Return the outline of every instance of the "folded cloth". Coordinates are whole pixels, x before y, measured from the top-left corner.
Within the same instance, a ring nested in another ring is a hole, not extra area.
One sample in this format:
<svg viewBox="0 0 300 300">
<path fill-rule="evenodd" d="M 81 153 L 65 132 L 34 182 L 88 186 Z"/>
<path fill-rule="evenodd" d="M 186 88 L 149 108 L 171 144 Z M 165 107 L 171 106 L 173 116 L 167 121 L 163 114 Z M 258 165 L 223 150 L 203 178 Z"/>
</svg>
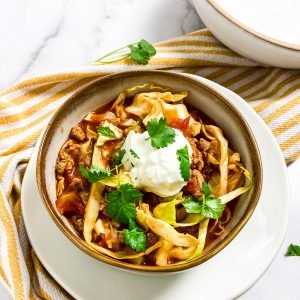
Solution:
<svg viewBox="0 0 300 300">
<path fill-rule="evenodd" d="M 51 277 L 38 260 L 29 243 L 24 226 L 21 212 L 20 193 L 23 174 L 37 139 L 42 130 L 58 107 L 69 97 L 81 88 L 93 81 L 109 73 L 130 70 L 155 69 L 165 69 L 196 74 L 214 81 L 232 90 L 246 100 L 256 111 L 271 129 L 281 148 L 287 164 L 291 162 L 300 156 L 300 70 L 290 70 L 261 66 L 257 63 L 242 57 L 224 46 L 207 30 L 202 30 L 156 44 L 157 54 L 151 59 L 149 64 L 144 66 L 138 65 L 129 60 L 103 65 L 91 65 L 74 70 L 26 79 L 0 94 L 0 252 L 0 282 L 7 287 L 14 299 L 40 298 L 51 299 L 65 299 L 70 297 Z"/>
</svg>

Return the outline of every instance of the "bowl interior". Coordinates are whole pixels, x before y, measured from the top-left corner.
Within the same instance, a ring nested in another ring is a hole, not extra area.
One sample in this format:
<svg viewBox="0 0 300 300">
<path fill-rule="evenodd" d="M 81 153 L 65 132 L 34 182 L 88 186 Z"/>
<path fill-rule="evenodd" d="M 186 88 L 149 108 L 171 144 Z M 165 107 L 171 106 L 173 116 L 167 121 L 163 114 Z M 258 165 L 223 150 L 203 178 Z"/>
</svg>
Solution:
<svg viewBox="0 0 300 300">
<path fill-rule="evenodd" d="M 260 195 L 262 174 L 260 161 L 260 157 L 256 143 L 251 131 L 246 122 L 236 108 L 220 95 L 209 87 L 192 78 L 176 73 L 157 71 L 141 71 L 137 72 L 126 72 L 106 77 L 91 84 L 73 96 L 63 104 L 51 120 L 44 134 L 39 151 L 37 163 L 37 179 L 40 192 L 47 208 L 55 222 L 66 236 L 79 247 L 92 256 L 112 265 L 134 270 L 153 271 L 176 271 L 185 269 L 203 262 L 214 255 L 226 246 L 237 234 L 245 224 L 251 215 L 256 205 Z M 143 84 L 148 82 L 152 82 L 158 85 L 169 87 L 174 92 L 188 91 L 187 101 L 206 115 L 222 128 L 229 141 L 230 147 L 241 154 L 243 164 L 255 178 L 256 183 L 249 193 L 244 194 L 240 197 L 232 218 L 226 228 L 226 232 L 206 248 L 201 257 L 195 260 L 176 265 L 163 267 L 139 266 L 115 260 L 98 253 L 86 244 L 71 227 L 64 217 L 60 216 L 55 206 L 56 196 L 55 163 L 60 149 L 66 140 L 72 127 L 83 119 L 86 114 L 115 99 L 119 92 L 125 88 Z"/>
</svg>

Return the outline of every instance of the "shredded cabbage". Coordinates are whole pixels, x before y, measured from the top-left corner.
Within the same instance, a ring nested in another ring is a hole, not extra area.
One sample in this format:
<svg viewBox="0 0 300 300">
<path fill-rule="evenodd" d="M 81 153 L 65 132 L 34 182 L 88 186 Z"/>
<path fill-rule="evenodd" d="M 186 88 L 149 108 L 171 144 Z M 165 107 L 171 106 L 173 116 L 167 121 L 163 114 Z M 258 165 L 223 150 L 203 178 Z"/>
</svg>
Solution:
<svg viewBox="0 0 300 300">
<path fill-rule="evenodd" d="M 120 173 L 119 176 L 108 177 L 108 178 L 98 181 L 104 185 L 112 187 L 117 187 L 121 184 L 125 184 L 128 183 L 133 184 L 130 175 L 127 173 Z"/>
<path fill-rule="evenodd" d="M 102 193 L 105 186 L 101 183 L 97 182 L 92 184 L 90 195 L 88 201 L 88 202 L 85 208 L 84 223 L 84 229 L 83 234 L 86 241 L 89 242 L 92 240 L 92 232 L 94 228 L 98 215 L 100 206 L 100 202 L 102 198 Z"/>
<path fill-rule="evenodd" d="M 131 88 L 125 89 L 119 94 L 117 98 L 113 104 L 111 108 L 111 110 L 115 109 L 117 105 L 123 105 L 126 97 L 131 97 L 138 93 L 139 92 L 141 92 L 146 89 L 154 90 L 165 91 L 169 90 L 169 88 L 165 88 L 163 87 L 157 86 L 153 83 L 146 83 L 146 84 L 135 86 Z"/>
<path fill-rule="evenodd" d="M 145 125 L 153 118 L 158 118 L 165 117 L 169 121 L 176 118 L 183 119 L 190 117 L 189 125 L 191 128 L 191 132 L 193 136 L 197 135 L 201 130 L 201 123 L 197 122 L 192 118 L 184 104 L 172 104 L 179 101 L 187 97 L 187 93 L 185 92 L 177 94 L 173 94 L 169 92 L 146 92 L 144 93 L 140 93 L 135 96 L 131 105 L 125 108 L 126 112 L 139 116 L 143 121 Z"/>
<path fill-rule="evenodd" d="M 100 205 L 101 200 L 104 200 L 102 195 L 105 185 L 100 182 L 97 182 L 92 184 L 90 193 L 87 204 L 85 209 L 83 234 L 86 241 L 91 243 L 92 237 L 92 233 L 98 216 Z M 97 145 L 103 145 L 102 136 L 99 136 L 97 141 L 95 145 L 94 144 L 94 149 L 92 161 L 92 165 L 100 168 L 105 169 L 106 166 L 103 165 L 101 148 Z"/>
<path fill-rule="evenodd" d="M 228 165 L 228 142 L 224 137 L 221 129 L 215 126 L 209 125 L 204 125 L 205 129 L 218 141 L 218 145 L 220 148 L 220 158 L 219 162 L 220 178 L 220 182 L 218 187 L 216 191 L 214 192 L 215 196 L 220 196 L 226 194 L 227 188 Z"/>
<path fill-rule="evenodd" d="M 103 125 L 101 126 L 106 127 L 107 127 L 114 132 L 115 135 L 111 137 L 112 136 L 107 136 L 99 135 L 96 144 L 96 146 L 100 147 L 100 146 L 104 145 L 107 141 L 116 140 L 122 138 L 123 134 L 122 130 L 117 127 L 111 123 L 107 121 L 104 121 Z"/>
<path fill-rule="evenodd" d="M 152 246 L 148 248 L 147 248 L 145 252 L 135 253 L 130 254 L 128 251 L 120 251 L 114 252 L 98 245 L 87 241 L 88 245 L 89 245 L 94 249 L 100 252 L 101 253 L 113 258 L 120 260 L 127 259 L 134 259 L 136 258 L 141 257 L 150 253 L 158 248 L 162 246 L 162 241 L 160 240 Z"/>
<path fill-rule="evenodd" d="M 205 244 L 207 233 L 208 225 L 209 221 L 208 217 L 201 222 L 199 226 L 198 239 L 198 244 L 196 249 L 192 256 L 189 257 L 190 260 L 198 258 L 202 254 Z"/>
<path fill-rule="evenodd" d="M 143 222 L 156 234 L 172 244 L 178 246 L 188 247 L 198 245 L 198 240 L 190 234 L 182 234 L 176 231 L 171 225 L 166 222 L 159 219 L 154 218 L 147 210 L 137 208 L 137 220 L 139 224 L 143 226 Z M 142 204 L 142 208 L 144 208 L 147 204 Z"/>
<path fill-rule="evenodd" d="M 156 264 L 160 266 L 163 266 L 168 265 L 171 258 L 174 258 L 181 261 L 181 262 L 190 258 L 195 252 L 196 248 L 195 246 L 187 247 L 174 246 L 169 242 L 165 240 L 163 240 L 163 245 L 157 250 L 156 257 Z"/>
<path fill-rule="evenodd" d="M 163 240 L 162 246 L 157 250 L 156 257 L 156 264 L 160 266 L 164 266 L 168 264 L 169 259 L 169 255 L 172 248 L 173 248 L 173 244 L 165 240 Z"/>
<path fill-rule="evenodd" d="M 203 218 L 204 217 L 199 214 L 189 214 L 183 222 L 179 223 L 176 222 L 176 206 L 184 201 L 184 197 L 183 199 L 182 194 L 181 192 L 181 199 L 175 199 L 171 201 L 158 204 L 154 209 L 153 212 L 154 217 L 168 223 L 169 224 L 175 227 L 186 227 L 195 225 L 199 223 Z"/>
<path fill-rule="evenodd" d="M 245 177 L 249 180 L 249 184 L 245 186 L 238 188 L 224 195 L 219 197 L 220 198 L 222 203 L 225 204 L 232 200 L 251 189 L 253 182 L 252 178 L 250 174 L 247 169 L 242 168 L 244 172 Z"/>
</svg>

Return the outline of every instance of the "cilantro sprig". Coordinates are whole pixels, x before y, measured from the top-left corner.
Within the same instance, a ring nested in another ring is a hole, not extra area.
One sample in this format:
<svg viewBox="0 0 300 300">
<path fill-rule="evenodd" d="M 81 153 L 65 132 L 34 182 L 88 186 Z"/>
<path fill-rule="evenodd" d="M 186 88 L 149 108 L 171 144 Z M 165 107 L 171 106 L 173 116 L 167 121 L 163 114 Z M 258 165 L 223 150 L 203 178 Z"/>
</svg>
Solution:
<svg viewBox="0 0 300 300">
<path fill-rule="evenodd" d="M 286 256 L 300 256 L 300 245 L 290 244 L 287 251 Z"/>
<path fill-rule="evenodd" d="M 152 147 L 156 148 L 158 149 L 163 148 L 175 142 L 175 138 L 176 134 L 173 128 L 170 127 L 167 123 L 166 119 L 162 117 L 161 119 L 154 118 L 149 121 L 146 126 L 147 132 L 148 130 L 149 138 L 146 140 L 150 139 Z"/>
<path fill-rule="evenodd" d="M 185 147 L 176 151 L 177 158 L 179 162 L 180 168 L 180 172 L 182 177 L 186 183 L 189 179 L 190 175 L 190 162 L 188 149 L 187 144 Z"/>
<path fill-rule="evenodd" d="M 105 179 L 112 176 L 111 170 L 108 169 L 106 170 L 93 166 L 93 165 L 89 168 L 84 168 L 81 164 L 79 167 L 79 170 L 82 176 L 84 176 L 89 182 L 94 183 L 100 180 Z"/>
<path fill-rule="evenodd" d="M 97 130 L 98 134 L 103 136 L 110 137 L 115 137 L 115 134 L 113 130 L 106 126 L 102 126 L 104 127 L 98 127 Z"/>
<path fill-rule="evenodd" d="M 187 213 L 195 213 L 199 214 L 199 213 L 205 217 L 213 219 L 219 219 L 222 215 L 225 208 L 225 205 L 221 202 L 220 198 L 211 196 L 211 191 L 208 185 L 205 181 L 203 181 L 202 188 L 203 193 L 202 197 L 202 201 L 199 201 L 197 198 L 193 197 L 187 197 L 183 203 L 182 203 Z"/>
<path fill-rule="evenodd" d="M 135 221 L 132 219 L 129 220 L 129 225 L 128 229 L 124 230 L 124 240 L 125 244 L 132 248 L 134 250 L 138 252 L 145 252 L 146 250 L 146 242 L 147 240 L 145 232 L 141 227 L 137 225 Z"/>
<path fill-rule="evenodd" d="M 112 167 L 116 167 L 116 166 L 121 164 L 122 162 L 122 160 L 126 152 L 125 149 L 120 149 L 118 150 L 112 155 L 111 160 Z"/>
<path fill-rule="evenodd" d="M 130 44 L 113 51 L 103 56 L 95 61 L 97 63 L 105 64 L 114 62 L 122 60 L 130 57 L 130 58 L 138 64 L 146 65 L 149 61 L 152 56 L 156 55 L 156 50 L 152 44 L 147 41 L 143 39 L 142 39 L 136 43 Z M 109 57 L 119 54 L 123 55 L 122 57 L 117 59 L 109 60 Z M 125 49 L 128 48 L 129 52 L 128 54 L 128 51 L 124 53 L 124 49 Z"/>
<path fill-rule="evenodd" d="M 85 168 L 81 165 L 79 166 L 79 170 L 82 176 L 83 176 L 88 179 L 89 182 L 94 183 L 100 180 L 101 180 L 114 176 L 119 176 L 119 167 L 123 165 L 122 160 L 125 154 L 125 150 L 121 149 L 120 149 L 116 152 L 115 152 L 111 159 L 112 164 L 113 168 L 101 169 L 103 168 L 96 167 L 93 165 L 89 168 Z"/>
<path fill-rule="evenodd" d="M 136 220 L 136 208 L 134 203 L 138 201 L 142 198 L 143 194 L 138 191 L 138 190 L 134 188 L 132 184 L 121 184 L 119 190 L 114 190 L 108 193 L 107 196 L 108 203 L 106 208 L 108 213 L 110 217 L 123 224 L 128 224 L 131 219 Z"/>
</svg>

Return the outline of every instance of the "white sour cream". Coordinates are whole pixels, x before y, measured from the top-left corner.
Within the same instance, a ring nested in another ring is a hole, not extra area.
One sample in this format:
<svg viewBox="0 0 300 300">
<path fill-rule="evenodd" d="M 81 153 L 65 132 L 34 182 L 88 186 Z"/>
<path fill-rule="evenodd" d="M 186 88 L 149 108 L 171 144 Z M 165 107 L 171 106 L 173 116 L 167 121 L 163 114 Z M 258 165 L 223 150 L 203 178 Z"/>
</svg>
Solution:
<svg viewBox="0 0 300 300">
<path fill-rule="evenodd" d="M 131 131 L 128 135 L 122 148 L 126 151 L 123 159 L 125 170 L 130 174 L 131 179 L 136 187 L 156 194 L 161 197 L 167 197 L 172 196 L 179 192 L 186 184 L 181 175 L 179 162 L 177 158 L 176 151 L 183 148 L 187 145 L 191 162 L 192 150 L 190 144 L 180 130 L 174 129 L 176 133 L 175 142 L 164 148 L 158 149 L 152 147 L 150 139 L 146 140 L 149 136 L 148 132 L 146 131 L 142 134 Z M 130 150 L 132 150 L 137 154 L 139 158 L 134 157 L 134 156 Z"/>
</svg>

